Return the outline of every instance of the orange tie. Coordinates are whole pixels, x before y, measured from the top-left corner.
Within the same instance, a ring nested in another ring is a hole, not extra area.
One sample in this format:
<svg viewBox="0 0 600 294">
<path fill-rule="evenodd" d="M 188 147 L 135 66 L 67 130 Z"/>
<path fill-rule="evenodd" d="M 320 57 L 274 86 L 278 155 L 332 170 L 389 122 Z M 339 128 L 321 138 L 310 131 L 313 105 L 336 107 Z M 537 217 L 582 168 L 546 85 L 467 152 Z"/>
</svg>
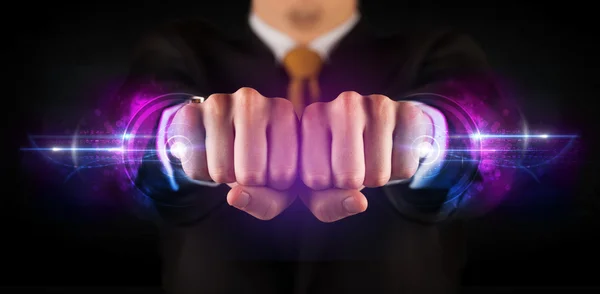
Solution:
<svg viewBox="0 0 600 294">
<path fill-rule="evenodd" d="M 322 63 L 320 56 L 315 52 L 308 48 L 304 47 L 297 47 L 289 52 L 285 57 L 283 61 L 284 66 L 290 78 L 290 82 L 288 88 L 288 98 L 293 104 L 299 118 L 300 117 L 306 105 L 318 101 L 320 95 L 320 91 L 318 83 L 318 74 L 321 69 Z M 305 95 L 304 90 L 306 82 L 308 84 L 309 94 Z M 305 101 L 305 96 L 309 97 L 311 101 Z"/>
</svg>

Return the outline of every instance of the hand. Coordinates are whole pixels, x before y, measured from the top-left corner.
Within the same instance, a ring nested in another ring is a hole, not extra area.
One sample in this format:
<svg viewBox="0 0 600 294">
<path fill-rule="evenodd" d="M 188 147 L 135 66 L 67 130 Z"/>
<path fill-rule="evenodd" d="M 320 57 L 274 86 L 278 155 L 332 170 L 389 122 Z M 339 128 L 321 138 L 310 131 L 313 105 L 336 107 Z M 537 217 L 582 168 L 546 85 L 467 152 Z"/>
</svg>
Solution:
<svg viewBox="0 0 600 294">
<path fill-rule="evenodd" d="M 194 146 L 193 150 L 186 150 L 186 154 L 173 154 L 181 160 L 183 169 L 187 176 L 196 180 L 226 183 L 232 188 L 226 197 L 229 204 L 261 220 L 269 220 L 278 215 L 292 203 L 297 195 L 288 191 L 296 179 L 298 146 L 298 120 L 291 102 L 281 98 L 266 98 L 252 88 L 242 88 L 232 94 L 213 94 L 202 104 L 187 104 L 177 112 L 170 127 L 170 136 L 175 138 L 170 144 L 171 148 L 180 141 L 187 139 Z"/>
<path fill-rule="evenodd" d="M 368 204 L 366 197 L 359 191 L 365 187 L 381 187 L 391 180 L 408 179 L 414 175 L 419 165 L 420 154 L 412 147 L 421 142 L 430 131 L 431 125 L 428 117 L 412 102 L 396 102 L 383 95 L 373 95 L 364 97 L 355 92 L 345 92 L 329 103 L 315 103 L 308 106 L 302 115 L 301 128 L 301 177 L 308 189 L 300 195 L 301 199 L 318 219 L 324 222 L 332 222 L 365 211 Z"/>
</svg>

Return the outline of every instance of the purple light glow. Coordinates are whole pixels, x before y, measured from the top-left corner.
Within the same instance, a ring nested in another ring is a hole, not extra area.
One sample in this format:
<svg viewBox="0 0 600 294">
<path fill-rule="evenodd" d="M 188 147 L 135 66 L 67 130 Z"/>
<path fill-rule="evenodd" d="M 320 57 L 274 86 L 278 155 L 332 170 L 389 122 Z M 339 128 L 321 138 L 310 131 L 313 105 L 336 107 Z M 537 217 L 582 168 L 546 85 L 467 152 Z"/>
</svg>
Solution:
<svg viewBox="0 0 600 294">
<path fill-rule="evenodd" d="M 470 133 L 450 134 L 448 140 L 462 140 L 470 143 L 464 148 L 450 148 L 446 150 L 450 155 L 444 161 L 451 162 L 459 162 L 476 161 L 483 181 L 464 188 L 469 188 L 465 197 L 477 205 L 496 206 L 513 187 L 516 173 L 521 169 L 544 165 L 550 163 L 559 156 L 578 135 L 544 133 L 530 134 L 525 127 L 525 120 L 514 104 L 507 100 L 500 101 L 493 108 L 488 106 L 485 101 L 473 96 L 463 95 L 452 99 L 445 97 L 460 107 L 463 112 L 467 114 L 464 120 L 473 122 L 475 127 Z M 158 135 L 153 134 L 162 112 L 175 98 L 170 94 L 154 97 L 147 95 L 135 95 L 126 111 L 114 124 L 104 122 L 102 131 L 83 131 L 73 135 L 44 135 L 30 136 L 33 146 L 20 150 L 42 152 L 47 159 L 66 167 L 71 167 L 78 172 L 95 168 L 105 168 L 109 165 L 121 174 L 122 189 L 131 189 L 137 170 L 146 152 L 158 152 L 162 161 L 167 158 L 166 153 L 186 153 L 184 146 L 173 144 L 170 150 L 158 148 L 149 148 L 149 142 L 154 139 L 167 141 L 165 126 L 159 126 L 160 131 Z M 431 143 L 414 146 L 422 158 L 433 149 Z M 95 111 L 95 116 L 101 115 L 103 111 Z M 109 173 L 114 181 L 115 173 Z M 72 155 L 70 159 L 63 155 Z M 473 197 L 477 194 L 485 197 Z M 173 94 L 179 96 L 188 94 Z M 164 161 L 164 166 L 170 166 Z M 531 157 L 535 153 L 537 157 Z"/>
</svg>

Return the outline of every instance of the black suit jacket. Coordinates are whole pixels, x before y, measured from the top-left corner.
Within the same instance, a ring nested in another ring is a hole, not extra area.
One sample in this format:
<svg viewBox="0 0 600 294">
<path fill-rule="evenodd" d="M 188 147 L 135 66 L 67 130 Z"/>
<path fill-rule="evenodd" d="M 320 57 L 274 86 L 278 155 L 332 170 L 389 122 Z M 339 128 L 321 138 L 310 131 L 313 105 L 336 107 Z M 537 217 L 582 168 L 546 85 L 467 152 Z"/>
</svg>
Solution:
<svg viewBox="0 0 600 294">
<path fill-rule="evenodd" d="M 457 285 L 464 259 L 460 218 L 461 207 L 460 198 L 452 202 L 446 202 L 447 189 L 412 191 L 405 186 L 363 190 L 369 201 L 367 212 L 333 223 L 320 223 L 299 200 L 281 215 L 270 221 L 260 221 L 228 205 L 225 199 L 228 187 L 209 188 L 191 184 L 181 177 L 179 191 L 170 190 L 156 162 L 148 161 L 140 168 L 137 185 L 154 202 L 162 232 L 163 280 L 164 288 L 171 293 L 322 293 L 374 292 L 397 293 L 451 293 Z M 470 39 L 451 30 L 419 27 L 408 28 L 392 35 L 379 35 L 362 20 L 333 50 L 319 77 L 324 101 L 332 100 L 343 91 L 353 90 L 363 94 L 383 94 L 394 99 L 402 99 L 406 94 L 419 91 L 449 95 L 460 95 L 467 91 L 487 97 L 496 97 L 497 93 L 480 50 Z M 205 97 L 213 93 L 232 93 L 242 87 L 252 87 L 267 97 L 285 97 L 288 77 L 267 47 L 246 26 L 234 32 L 220 30 L 202 21 L 195 20 L 172 23 L 147 36 L 137 50 L 130 75 L 119 96 L 120 109 L 127 109 L 131 96 L 141 91 L 150 96 L 172 92 L 187 92 Z"/>
</svg>

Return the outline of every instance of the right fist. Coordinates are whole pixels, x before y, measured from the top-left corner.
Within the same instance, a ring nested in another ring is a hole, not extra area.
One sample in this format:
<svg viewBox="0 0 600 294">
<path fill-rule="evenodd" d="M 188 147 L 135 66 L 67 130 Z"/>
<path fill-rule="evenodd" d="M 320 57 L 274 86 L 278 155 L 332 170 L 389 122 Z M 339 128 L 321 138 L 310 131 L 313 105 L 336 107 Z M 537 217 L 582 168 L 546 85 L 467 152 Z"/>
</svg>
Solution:
<svg viewBox="0 0 600 294">
<path fill-rule="evenodd" d="M 252 88 L 242 88 L 232 94 L 212 94 L 202 104 L 189 103 L 177 111 L 168 130 L 171 148 L 179 142 L 193 147 L 186 149 L 185 154 L 171 152 L 181 160 L 182 168 L 188 177 L 201 181 L 213 181 L 217 183 L 225 183 L 232 187 L 227 196 L 227 200 L 230 205 L 242 210 L 259 219 L 266 220 L 274 218 L 291 204 L 296 196 L 290 189 L 296 180 L 298 145 L 298 120 L 291 102 L 282 98 L 266 98 Z"/>
</svg>

